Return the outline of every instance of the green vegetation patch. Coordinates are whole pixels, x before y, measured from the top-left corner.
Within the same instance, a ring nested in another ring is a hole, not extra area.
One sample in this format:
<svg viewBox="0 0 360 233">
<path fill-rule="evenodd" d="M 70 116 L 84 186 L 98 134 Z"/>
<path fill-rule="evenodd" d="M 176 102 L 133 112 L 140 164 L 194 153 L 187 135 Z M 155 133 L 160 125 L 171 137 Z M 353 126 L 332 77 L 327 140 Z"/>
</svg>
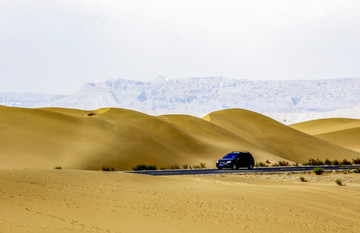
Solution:
<svg viewBox="0 0 360 233">
<path fill-rule="evenodd" d="M 261 162 L 256 162 L 255 165 L 255 167 L 268 167 L 268 165 L 265 161 L 265 163 Z"/>
<path fill-rule="evenodd" d="M 352 162 L 354 164 L 360 164 L 360 158 L 355 158 L 357 159 L 353 159 Z"/>
<path fill-rule="evenodd" d="M 322 175 L 324 173 L 324 169 L 320 167 L 316 167 L 318 168 L 314 168 L 313 172 L 317 175 Z"/>
<path fill-rule="evenodd" d="M 353 171 L 353 173 L 360 173 L 360 167 L 356 167 Z"/>
<path fill-rule="evenodd" d="M 290 164 L 286 161 L 278 161 L 278 162 L 273 164 L 272 166 L 276 166 L 274 167 L 279 166 L 289 166 Z"/>
<path fill-rule="evenodd" d="M 305 162 L 302 164 L 306 166 L 319 165 L 324 165 L 324 162 L 318 159 L 319 158 L 315 159 L 312 158 L 310 159 L 306 162 Z"/>
<path fill-rule="evenodd" d="M 336 181 L 335 181 L 338 186 L 345 186 L 342 182 L 342 180 L 340 179 L 336 179 Z"/>
<path fill-rule="evenodd" d="M 336 166 L 343 165 L 360 164 L 360 158 L 352 159 L 352 161 L 350 161 L 346 159 L 344 159 L 340 161 L 336 160 L 332 161 L 326 158 L 324 161 L 317 159 L 310 158 L 310 159 L 302 164 L 305 166 L 309 166 L 326 165 L 338 165 Z"/>
</svg>

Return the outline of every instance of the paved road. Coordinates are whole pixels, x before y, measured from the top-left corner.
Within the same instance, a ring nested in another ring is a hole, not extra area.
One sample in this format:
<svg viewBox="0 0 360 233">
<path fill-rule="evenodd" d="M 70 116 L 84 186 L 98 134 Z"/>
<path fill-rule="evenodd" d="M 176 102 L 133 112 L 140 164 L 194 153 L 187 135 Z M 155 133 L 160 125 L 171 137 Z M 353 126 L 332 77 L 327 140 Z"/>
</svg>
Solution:
<svg viewBox="0 0 360 233">
<path fill-rule="evenodd" d="M 316 167 L 322 167 L 326 170 L 333 170 L 354 169 L 360 165 L 347 165 L 345 166 L 309 166 L 287 167 L 258 167 L 251 170 L 245 169 L 233 170 L 203 169 L 181 170 L 163 170 L 141 171 L 127 171 L 127 173 L 131 173 L 148 175 L 157 176 L 182 175 L 192 175 L 211 174 L 215 174 L 238 173 L 253 173 L 276 172 L 282 172 L 305 171 L 312 171 Z"/>
</svg>

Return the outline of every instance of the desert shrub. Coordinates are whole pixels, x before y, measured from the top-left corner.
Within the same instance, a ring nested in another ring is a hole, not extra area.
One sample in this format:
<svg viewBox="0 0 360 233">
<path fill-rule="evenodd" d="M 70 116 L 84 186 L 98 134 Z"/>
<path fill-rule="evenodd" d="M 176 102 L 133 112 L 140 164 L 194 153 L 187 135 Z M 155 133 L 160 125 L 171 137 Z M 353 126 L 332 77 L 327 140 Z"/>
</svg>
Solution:
<svg viewBox="0 0 360 233">
<path fill-rule="evenodd" d="M 334 165 L 339 165 L 339 161 L 337 160 L 335 160 L 331 163 Z"/>
<path fill-rule="evenodd" d="M 172 165 L 171 164 L 170 169 L 174 169 L 172 170 L 176 169 L 180 169 L 180 166 L 177 164 L 173 164 L 175 165 Z"/>
<path fill-rule="evenodd" d="M 353 173 L 360 173 L 360 167 L 356 167 L 353 171 Z"/>
<path fill-rule="evenodd" d="M 268 160 L 264 161 L 268 164 L 270 164 L 270 161 Z"/>
<path fill-rule="evenodd" d="M 310 159 L 306 162 L 302 164 L 306 166 L 309 165 L 324 165 L 324 162 L 318 159 L 319 158 L 315 159 L 312 158 Z"/>
<path fill-rule="evenodd" d="M 344 174 L 348 174 L 352 173 L 351 169 L 349 169 L 346 167 L 344 167 L 343 170 L 344 170 Z"/>
<path fill-rule="evenodd" d="M 326 166 L 327 165 L 331 165 L 333 163 L 328 159 L 326 158 L 324 162 Z"/>
<path fill-rule="evenodd" d="M 145 170 L 157 170 L 157 169 L 156 165 L 151 165 L 143 164 L 139 164 L 141 165 L 137 165 L 134 167 L 133 168 L 134 171 Z"/>
<path fill-rule="evenodd" d="M 357 159 L 353 159 L 352 162 L 354 164 L 360 164 L 360 158 L 355 158 Z"/>
<path fill-rule="evenodd" d="M 315 160 L 314 159 L 310 159 L 302 164 L 305 166 L 311 165 L 315 165 L 314 162 L 315 164 Z"/>
<path fill-rule="evenodd" d="M 341 161 L 340 164 L 341 165 L 351 165 L 352 163 L 346 159 L 345 159 Z"/>
<path fill-rule="evenodd" d="M 147 165 L 147 169 L 145 170 L 157 170 L 157 169 L 156 165 Z"/>
<path fill-rule="evenodd" d="M 344 186 L 344 184 L 343 184 L 341 179 L 336 179 L 336 181 L 335 181 L 338 186 Z"/>
<path fill-rule="evenodd" d="M 104 171 L 114 171 L 116 170 L 112 167 L 107 167 L 103 166 L 101 170 Z"/>
<path fill-rule="evenodd" d="M 326 164 L 322 161 L 318 159 L 316 159 L 317 166 L 318 165 L 324 165 Z"/>
<path fill-rule="evenodd" d="M 285 161 L 278 161 L 279 166 L 289 166 L 289 163 Z"/>
<path fill-rule="evenodd" d="M 289 163 L 285 161 L 279 161 L 276 163 L 275 163 L 271 165 L 276 167 L 279 166 L 289 166 Z"/>
<path fill-rule="evenodd" d="M 193 168 L 195 169 L 201 169 L 206 168 L 206 164 L 205 163 L 201 163 L 197 165 L 194 165 Z"/>
<path fill-rule="evenodd" d="M 255 167 L 267 167 L 269 166 L 265 163 L 261 162 L 257 162 L 256 164 L 255 162 Z"/>
<path fill-rule="evenodd" d="M 142 170 L 146 170 L 147 166 L 146 164 L 139 164 L 141 165 L 137 165 L 133 167 L 134 172 L 135 171 Z"/>
<path fill-rule="evenodd" d="M 314 168 L 313 172 L 317 175 L 319 175 L 323 174 L 324 170 L 323 168 L 319 167 L 315 168 Z"/>
<path fill-rule="evenodd" d="M 183 165 L 183 169 L 188 169 L 189 166 L 187 165 Z"/>
<path fill-rule="evenodd" d="M 296 167 L 300 165 L 296 162 L 292 165 Z"/>
<path fill-rule="evenodd" d="M 61 166 L 57 166 L 53 169 L 62 169 L 62 167 Z"/>
<path fill-rule="evenodd" d="M 258 167 L 267 167 L 268 165 L 267 164 L 262 162 L 261 162 L 256 163 L 260 166 Z"/>
<path fill-rule="evenodd" d="M 299 178 L 302 182 L 307 182 L 306 178 L 302 176 Z"/>
<path fill-rule="evenodd" d="M 97 115 L 95 113 L 91 112 L 86 115 L 88 116 L 92 116 Z"/>
</svg>

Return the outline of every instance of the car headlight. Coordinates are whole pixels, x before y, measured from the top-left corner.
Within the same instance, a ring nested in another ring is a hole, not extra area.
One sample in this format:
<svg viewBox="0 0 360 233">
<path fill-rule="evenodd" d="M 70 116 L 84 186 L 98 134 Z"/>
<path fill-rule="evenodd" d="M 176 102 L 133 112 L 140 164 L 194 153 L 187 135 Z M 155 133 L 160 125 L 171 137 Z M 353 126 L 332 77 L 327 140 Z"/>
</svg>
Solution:
<svg viewBox="0 0 360 233">
<path fill-rule="evenodd" d="M 231 162 L 231 160 L 230 160 L 226 162 L 226 164 L 230 164 Z"/>
</svg>

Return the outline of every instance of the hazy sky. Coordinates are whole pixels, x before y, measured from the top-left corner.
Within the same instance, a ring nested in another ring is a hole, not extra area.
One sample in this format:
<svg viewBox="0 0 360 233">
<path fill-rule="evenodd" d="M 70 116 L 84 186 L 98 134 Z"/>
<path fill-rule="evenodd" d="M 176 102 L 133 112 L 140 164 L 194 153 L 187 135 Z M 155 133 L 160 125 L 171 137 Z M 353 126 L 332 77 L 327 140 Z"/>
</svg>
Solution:
<svg viewBox="0 0 360 233">
<path fill-rule="evenodd" d="M 159 75 L 171 78 L 181 78 L 211 76 L 221 76 L 239 79 L 314 79 L 360 77 L 360 0 L 221 0 L 217 1 L 205 0 L 183 0 L 179 1 L 163 0 L 29 0 L 0 0 L 0 92 L 17 92 L 72 93 L 79 89 L 84 82 L 91 81 L 99 82 L 104 80 L 118 78 L 148 81 L 155 79 Z"/>
</svg>

